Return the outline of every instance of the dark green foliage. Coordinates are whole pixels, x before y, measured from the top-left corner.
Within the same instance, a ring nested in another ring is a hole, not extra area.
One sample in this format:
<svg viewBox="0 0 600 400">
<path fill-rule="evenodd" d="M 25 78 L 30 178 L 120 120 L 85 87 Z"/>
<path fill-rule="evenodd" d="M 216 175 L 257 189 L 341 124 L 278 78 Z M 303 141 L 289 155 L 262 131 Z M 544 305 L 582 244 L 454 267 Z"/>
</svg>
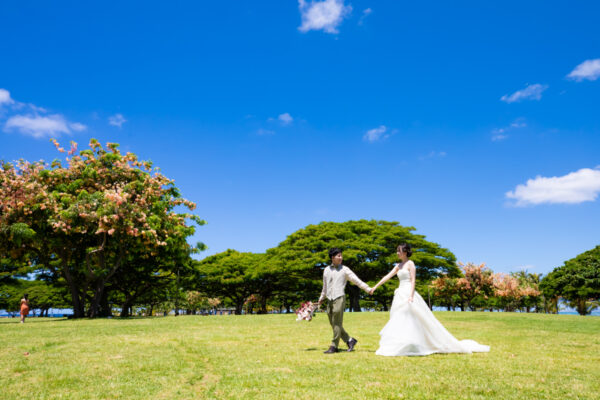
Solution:
<svg viewBox="0 0 600 400">
<path fill-rule="evenodd" d="M 426 241 L 424 236 L 413 234 L 414 228 L 402 226 L 395 222 L 358 220 L 340 223 L 326 222 L 316 225 L 310 225 L 291 234 L 275 248 L 267 250 L 266 254 L 241 253 L 231 250 L 209 257 L 195 264 L 198 275 L 195 286 L 190 287 L 212 297 L 219 297 L 234 305 L 237 313 L 241 312 L 244 303 L 251 295 L 259 304 L 260 312 L 266 312 L 267 303 L 289 310 L 306 300 L 317 300 L 322 286 L 322 270 L 329 264 L 328 251 L 332 246 L 343 249 L 344 264 L 350 267 L 363 281 L 377 281 L 391 269 L 397 260 L 396 249 L 400 243 L 410 243 L 415 251 L 412 257 L 418 267 L 418 277 L 420 285 L 443 273 L 453 277 L 461 274 L 455 263 L 455 258 L 452 253 L 436 244 Z M 366 297 L 368 306 L 373 306 L 375 300 L 385 308 L 392 298 L 394 282 L 377 292 L 377 297 Z M 348 285 L 347 290 L 350 297 L 350 307 L 356 311 L 360 311 L 359 290 L 355 285 Z"/>
<path fill-rule="evenodd" d="M 67 291 L 63 287 L 37 280 L 32 280 L 16 279 L 9 283 L 0 284 L 0 309 L 4 309 L 9 312 L 18 313 L 20 306 L 20 300 L 26 292 L 29 296 L 30 310 L 39 310 L 41 314 L 47 313 L 50 308 L 66 308 L 70 307 Z"/>
<path fill-rule="evenodd" d="M 236 310 L 236 314 L 240 314 L 245 301 L 250 296 L 259 292 L 263 289 L 265 274 L 262 266 L 265 261 L 265 254 L 241 253 L 234 250 L 227 251 L 208 257 L 197 263 L 195 267 L 198 275 L 197 288 L 202 292 L 212 296 L 227 300 L 233 304 Z"/>
<path fill-rule="evenodd" d="M 540 286 L 546 298 L 556 298 L 561 297 L 568 301 L 571 306 L 575 307 L 580 315 L 586 315 L 590 313 L 595 306 L 594 301 L 600 299 L 600 246 L 596 246 L 595 248 L 585 252 L 572 259 L 565 262 L 563 266 L 556 268 L 542 280 Z"/>
</svg>

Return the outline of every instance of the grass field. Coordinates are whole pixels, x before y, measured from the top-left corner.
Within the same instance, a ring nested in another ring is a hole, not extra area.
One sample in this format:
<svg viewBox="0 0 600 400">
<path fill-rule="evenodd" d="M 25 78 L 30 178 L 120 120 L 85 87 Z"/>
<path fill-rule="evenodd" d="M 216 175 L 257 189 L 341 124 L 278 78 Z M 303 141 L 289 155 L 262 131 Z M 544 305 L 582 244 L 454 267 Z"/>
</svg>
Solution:
<svg viewBox="0 0 600 400">
<path fill-rule="evenodd" d="M 600 395 L 600 318 L 559 315 L 439 312 L 435 315 L 459 339 L 469 338 L 491 346 L 491 353 L 434 355 L 423 357 L 380 357 L 375 355 L 379 338 L 378 332 L 388 320 L 388 313 L 346 313 L 344 324 L 349 333 L 359 340 L 356 352 L 327 355 L 322 353 L 329 345 L 331 334 L 326 315 L 321 313 L 311 322 L 296 322 L 293 315 L 219 316 L 185 316 L 156 318 L 95 320 L 62 320 L 33 318 L 20 325 L 17 319 L 0 319 L 0 399 L 11 399 L 309 399 L 598 399 Z"/>
</svg>

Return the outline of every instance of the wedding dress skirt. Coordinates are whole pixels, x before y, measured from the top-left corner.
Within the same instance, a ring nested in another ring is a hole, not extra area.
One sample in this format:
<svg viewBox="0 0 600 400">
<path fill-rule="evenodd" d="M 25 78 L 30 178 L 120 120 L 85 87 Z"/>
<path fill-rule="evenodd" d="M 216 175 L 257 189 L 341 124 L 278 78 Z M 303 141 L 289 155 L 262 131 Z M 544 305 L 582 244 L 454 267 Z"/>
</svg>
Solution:
<svg viewBox="0 0 600 400">
<path fill-rule="evenodd" d="M 400 270 L 397 275 L 400 280 L 400 285 L 395 291 L 390 313 L 390 320 L 381 331 L 380 348 L 376 351 L 376 355 L 389 356 L 421 356 L 436 353 L 457 353 L 488 352 L 491 347 L 479 344 L 472 340 L 458 340 L 450 333 L 444 327 L 435 317 L 421 296 L 415 290 L 412 304 L 408 302 L 411 290 L 410 276 L 408 270 Z"/>
</svg>

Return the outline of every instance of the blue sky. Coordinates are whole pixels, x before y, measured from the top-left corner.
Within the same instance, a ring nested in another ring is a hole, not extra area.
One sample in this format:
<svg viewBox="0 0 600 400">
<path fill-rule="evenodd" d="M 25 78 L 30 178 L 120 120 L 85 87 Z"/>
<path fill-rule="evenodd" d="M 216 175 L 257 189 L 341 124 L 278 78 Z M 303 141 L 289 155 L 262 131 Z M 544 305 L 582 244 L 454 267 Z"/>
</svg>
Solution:
<svg viewBox="0 0 600 400">
<path fill-rule="evenodd" d="M 198 207 L 197 213 L 209 223 L 194 238 L 208 244 L 207 255 L 231 248 L 259 253 L 276 245 L 294 231 L 314 222 L 359 219 L 395 220 L 453 251 L 461 262 L 484 262 L 495 271 L 526 270 L 544 274 L 580 253 L 600 244 L 600 112 L 600 6 L 597 2 L 519 1 L 495 2 L 305 1 L 165 2 L 1 2 L 0 7 L 0 159 L 52 160 L 58 155 L 48 138 L 54 137 L 66 146 L 71 139 L 83 146 L 92 138 L 120 143 L 123 149 L 155 162 Z"/>
</svg>

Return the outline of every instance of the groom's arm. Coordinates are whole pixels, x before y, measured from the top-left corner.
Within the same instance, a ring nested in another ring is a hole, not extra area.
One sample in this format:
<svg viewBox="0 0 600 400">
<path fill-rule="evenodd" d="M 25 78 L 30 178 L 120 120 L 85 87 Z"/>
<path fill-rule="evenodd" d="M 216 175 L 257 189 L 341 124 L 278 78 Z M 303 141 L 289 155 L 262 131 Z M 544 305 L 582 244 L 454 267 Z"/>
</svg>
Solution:
<svg viewBox="0 0 600 400">
<path fill-rule="evenodd" d="M 363 290 L 368 293 L 371 289 L 368 285 L 358 278 L 356 274 L 351 270 L 347 267 L 343 267 L 346 274 L 347 279 Z"/>
<path fill-rule="evenodd" d="M 321 304 L 324 300 L 326 296 L 327 289 L 326 270 L 326 268 L 323 272 L 323 288 L 320 296 L 318 302 L 318 304 Z"/>
</svg>

